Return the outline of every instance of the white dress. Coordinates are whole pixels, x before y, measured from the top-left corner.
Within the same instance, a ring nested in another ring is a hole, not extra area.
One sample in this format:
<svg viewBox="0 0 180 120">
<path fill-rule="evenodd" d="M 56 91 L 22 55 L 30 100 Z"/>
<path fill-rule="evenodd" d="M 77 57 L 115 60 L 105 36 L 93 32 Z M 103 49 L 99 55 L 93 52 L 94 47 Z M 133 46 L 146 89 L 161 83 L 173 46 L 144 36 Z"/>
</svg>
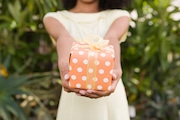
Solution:
<svg viewBox="0 0 180 120">
<path fill-rule="evenodd" d="M 92 99 L 84 97 L 78 96 L 76 94 L 72 93 L 68 93 L 62 90 L 57 116 L 56 120 L 130 120 L 129 116 L 127 99 L 124 87 L 122 80 L 120 80 L 114 93 L 113 93 L 109 96 L 96 99 Z M 127 11 L 121 10 L 108 10 L 96 13 L 74 13 L 64 10 L 63 11 L 53 12 L 48 13 L 45 17 L 52 17 L 59 21 L 62 25 L 63 24 L 66 29 L 71 35 L 72 37 L 80 39 L 84 38 L 87 35 L 97 34 L 103 37 L 106 33 L 108 29 L 114 21 L 118 18 L 124 16 L 128 16 L 129 18 L 129 14 Z M 126 38 L 126 34 L 124 34 L 120 41 L 125 41 Z"/>
</svg>

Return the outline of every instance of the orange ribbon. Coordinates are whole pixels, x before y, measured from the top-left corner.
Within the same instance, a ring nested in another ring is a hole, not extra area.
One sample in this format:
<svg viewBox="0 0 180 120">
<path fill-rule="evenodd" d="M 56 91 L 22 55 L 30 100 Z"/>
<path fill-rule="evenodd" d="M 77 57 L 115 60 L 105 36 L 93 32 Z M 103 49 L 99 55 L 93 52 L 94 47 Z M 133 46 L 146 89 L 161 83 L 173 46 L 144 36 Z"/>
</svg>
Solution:
<svg viewBox="0 0 180 120">
<path fill-rule="evenodd" d="M 95 89 L 96 84 L 96 80 L 97 76 L 96 77 L 97 69 L 97 65 L 95 63 L 98 59 L 98 51 L 94 50 L 92 50 L 88 52 L 88 58 L 87 71 L 86 76 L 87 74 L 86 88 L 89 89 Z M 92 86 L 89 86 L 90 85 Z"/>
</svg>

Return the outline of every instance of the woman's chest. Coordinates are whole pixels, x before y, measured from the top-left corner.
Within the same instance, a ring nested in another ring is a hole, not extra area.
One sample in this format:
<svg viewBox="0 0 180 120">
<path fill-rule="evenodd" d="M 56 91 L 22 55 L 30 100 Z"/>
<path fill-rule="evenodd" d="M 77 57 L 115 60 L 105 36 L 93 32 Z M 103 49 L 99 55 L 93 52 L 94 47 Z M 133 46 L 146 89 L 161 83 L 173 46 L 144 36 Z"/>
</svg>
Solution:
<svg viewBox="0 0 180 120">
<path fill-rule="evenodd" d="M 102 37 L 104 37 L 110 26 L 110 25 L 107 20 L 98 20 L 100 21 L 88 22 L 90 23 L 86 22 L 77 22 L 69 21 L 67 25 L 65 26 L 67 30 L 74 38 L 81 39 L 88 35 L 98 35 Z"/>
</svg>

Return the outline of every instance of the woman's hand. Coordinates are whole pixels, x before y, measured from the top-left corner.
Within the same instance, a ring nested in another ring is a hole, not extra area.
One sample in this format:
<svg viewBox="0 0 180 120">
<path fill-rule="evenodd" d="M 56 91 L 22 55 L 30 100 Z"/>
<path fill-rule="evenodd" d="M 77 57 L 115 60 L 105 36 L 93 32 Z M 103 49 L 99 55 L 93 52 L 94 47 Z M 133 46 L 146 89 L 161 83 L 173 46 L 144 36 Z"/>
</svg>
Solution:
<svg viewBox="0 0 180 120">
<path fill-rule="evenodd" d="M 69 63 L 68 58 L 66 59 L 65 60 L 65 55 L 64 58 L 60 57 L 59 57 L 58 61 L 58 65 L 60 72 L 61 79 L 62 83 L 62 88 L 63 86 L 64 91 L 68 92 L 72 92 L 79 93 L 79 89 L 76 89 L 70 88 L 69 83 L 69 77 L 70 79 L 69 72 Z M 61 55 L 62 57 L 62 54 Z"/>
<path fill-rule="evenodd" d="M 85 93 L 86 90 L 71 88 L 69 85 L 69 81 L 70 77 L 68 68 L 69 66 L 69 64 L 67 60 L 65 62 L 64 58 L 62 61 L 61 58 L 59 58 L 58 63 L 58 65 L 60 72 L 62 84 L 62 86 L 64 90 L 65 91 L 69 93 L 69 92 L 73 92 L 80 96 L 81 96 L 80 91 L 83 93 Z"/>
</svg>

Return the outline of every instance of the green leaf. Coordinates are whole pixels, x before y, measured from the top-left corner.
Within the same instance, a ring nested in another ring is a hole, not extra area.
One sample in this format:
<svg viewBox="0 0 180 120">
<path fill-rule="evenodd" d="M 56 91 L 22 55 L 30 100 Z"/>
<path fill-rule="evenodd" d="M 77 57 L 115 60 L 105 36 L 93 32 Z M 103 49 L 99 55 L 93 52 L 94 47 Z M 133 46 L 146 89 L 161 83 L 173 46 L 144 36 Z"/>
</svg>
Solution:
<svg viewBox="0 0 180 120">
<path fill-rule="evenodd" d="M 168 66 L 168 62 L 167 59 L 168 53 L 170 50 L 170 41 L 169 43 L 166 39 L 162 39 L 161 42 L 161 50 L 160 48 L 161 52 L 160 50 L 161 55 L 160 56 L 162 68 L 163 71 L 167 70 Z"/>
<path fill-rule="evenodd" d="M 10 112 L 14 114 L 12 115 L 16 115 L 14 116 L 19 117 L 20 120 L 28 120 L 26 116 L 26 115 L 22 109 L 23 108 L 20 108 L 16 101 L 15 101 L 12 99 L 8 99 L 7 102 L 8 103 L 6 107 L 7 107 Z"/>
<path fill-rule="evenodd" d="M 0 119 L 2 116 L 3 120 L 11 120 L 11 117 L 9 111 L 7 109 L 5 104 L 1 104 L 0 102 Z"/>
<path fill-rule="evenodd" d="M 8 69 L 10 64 L 11 57 L 10 53 L 9 56 L 8 54 L 5 60 L 3 65 L 7 68 L 5 69 Z"/>
<path fill-rule="evenodd" d="M 16 52 L 14 47 L 13 46 L 9 46 L 8 51 L 10 54 L 14 55 Z"/>
<path fill-rule="evenodd" d="M 25 64 L 16 71 L 15 74 L 21 74 L 19 73 L 23 72 L 23 70 L 24 70 L 29 66 L 32 61 L 32 59 L 30 59 L 26 61 Z"/>
<path fill-rule="evenodd" d="M 159 0 L 159 4 L 158 2 L 159 7 L 163 8 L 167 8 L 170 4 L 171 0 Z"/>
<path fill-rule="evenodd" d="M 16 0 L 14 4 L 9 3 L 8 5 L 8 9 L 13 17 L 16 21 L 16 22 L 21 23 L 21 19 L 20 15 L 21 17 L 20 13 L 21 9 L 20 1 Z"/>
<path fill-rule="evenodd" d="M 0 91 L 5 93 L 8 94 L 12 94 L 13 93 L 21 87 L 26 84 L 27 84 L 28 77 L 26 76 L 22 76 L 13 75 L 9 76 L 9 77 L 5 79 L 0 81 Z"/>
</svg>

